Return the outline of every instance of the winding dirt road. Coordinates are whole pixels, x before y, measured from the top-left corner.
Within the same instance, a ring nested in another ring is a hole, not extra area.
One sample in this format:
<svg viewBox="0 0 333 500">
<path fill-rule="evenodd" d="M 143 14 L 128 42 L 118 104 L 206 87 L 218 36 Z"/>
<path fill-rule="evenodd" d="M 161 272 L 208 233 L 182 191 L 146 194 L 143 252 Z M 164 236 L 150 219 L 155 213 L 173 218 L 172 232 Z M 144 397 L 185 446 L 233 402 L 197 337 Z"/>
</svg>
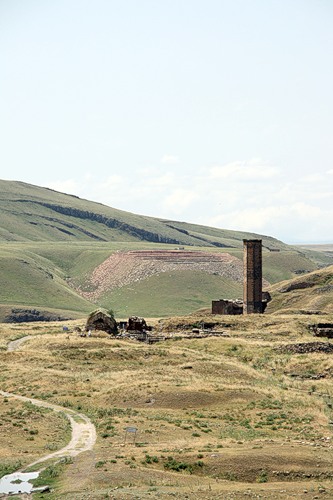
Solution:
<svg viewBox="0 0 333 500">
<path fill-rule="evenodd" d="M 1 395 L 8 398 L 14 398 L 31 403 L 34 405 L 51 409 L 57 412 L 61 412 L 69 419 L 72 429 L 72 436 L 70 442 L 63 448 L 55 452 L 46 455 L 26 466 L 25 469 L 36 464 L 44 462 L 50 459 L 61 457 L 73 457 L 85 451 L 90 450 L 93 448 L 96 441 L 96 430 L 94 425 L 86 415 L 52 403 L 7 392 L 0 390 Z M 24 342 L 36 336 L 27 336 L 9 343 L 7 349 L 9 351 L 16 351 Z"/>
</svg>

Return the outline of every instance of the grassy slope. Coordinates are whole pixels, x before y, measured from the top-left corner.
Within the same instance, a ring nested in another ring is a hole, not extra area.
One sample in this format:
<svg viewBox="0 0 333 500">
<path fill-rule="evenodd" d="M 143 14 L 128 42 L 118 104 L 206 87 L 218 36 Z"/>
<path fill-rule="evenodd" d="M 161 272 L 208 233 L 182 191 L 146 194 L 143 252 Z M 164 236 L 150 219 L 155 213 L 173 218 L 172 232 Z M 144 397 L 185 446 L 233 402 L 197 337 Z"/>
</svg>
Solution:
<svg viewBox="0 0 333 500">
<path fill-rule="evenodd" d="M 76 312 L 88 312 L 91 308 L 91 304 L 80 296 L 73 290 L 68 285 L 65 280 L 63 272 L 50 260 L 46 259 L 34 252 L 25 248 L 9 248 L 0 247 L 0 254 L 1 275 L 0 302 L 3 306 L 13 305 L 14 306 L 36 308 L 43 310 L 56 310 L 67 311 L 67 315 Z M 0 313 L 0 319 L 3 319 L 1 312 Z M 6 307 L 2 312 L 6 313 Z"/>
<path fill-rule="evenodd" d="M 89 492 L 89 498 L 112 498 L 122 500 L 133 498 L 182 498 L 197 499 L 265 498 L 270 500 L 308 497 L 332 498 L 332 425 L 332 357 L 321 353 L 290 354 L 279 349 L 287 344 L 314 342 L 307 326 L 312 317 L 300 316 L 212 317 L 208 315 L 194 315 L 187 318 L 172 318 L 157 324 L 164 333 L 175 332 L 174 339 L 154 345 L 110 339 L 104 336 L 81 339 L 71 333 L 69 341 L 61 332 L 61 325 L 0 325 L 0 334 L 3 344 L 10 338 L 26 334 L 44 334 L 27 342 L 19 352 L 8 353 L 0 350 L 1 389 L 72 407 L 91 417 L 97 428 L 98 437 L 93 453 L 84 453 L 59 469 L 53 468 L 54 490 L 48 494 L 51 500 L 83 498 Z M 19 427 L 21 423 L 20 405 L 10 401 L 0 405 L 0 412 L 5 431 L 0 434 L 0 455 L 2 464 L 9 465 L 19 460 L 24 464 L 29 463 L 32 457 L 46 453 L 41 435 L 54 425 L 50 414 L 27 422 L 27 431 Z M 177 340 L 184 329 L 190 332 L 194 323 L 217 321 L 216 330 L 223 330 L 230 336 Z M 124 446 L 124 427 L 133 426 L 138 427 L 137 444 L 133 445 L 130 436 Z M 16 433 L 22 437 L 15 447 L 8 446 Z M 38 431 L 33 442 L 28 441 L 30 428 Z"/>
<path fill-rule="evenodd" d="M 148 217 L 118 210 L 104 205 L 61 193 L 48 189 L 20 182 L 6 181 L 0 180 L 0 208 L 2 215 L 0 238 L 4 241 L 18 241 L 22 240 L 43 241 L 51 240 L 60 241 L 98 239 L 104 241 L 137 241 L 149 238 L 149 234 L 145 236 L 142 230 L 152 235 L 156 235 L 156 241 L 173 240 L 173 244 L 177 241 L 181 244 L 204 246 L 214 246 L 214 242 L 238 248 L 242 248 L 242 239 L 258 237 L 259 235 L 234 231 L 219 230 L 214 228 Z M 277 248 L 286 248 L 286 245 L 270 237 L 262 236 L 264 245 Z M 116 227 L 110 227 L 109 221 L 116 221 Z"/>
<path fill-rule="evenodd" d="M 158 310 L 160 316 L 166 316 L 176 314 L 185 314 L 203 307 L 210 307 L 212 300 L 224 297 L 231 298 L 237 298 L 242 296 L 242 285 L 225 278 L 218 276 L 209 275 L 203 272 L 185 271 L 174 271 L 153 276 L 141 282 L 137 283 L 118 289 L 110 294 L 106 294 L 101 303 L 105 308 L 111 305 L 116 314 L 121 317 L 129 315 L 148 316 L 148 317 L 155 316 Z"/>
<path fill-rule="evenodd" d="M 273 300 L 268 306 L 267 312 L 277 312 L 281 313 L 288 312 L 311 311 L 322 313 L 333 313 L 333 266 L 332 266 L 295 278 L 291 280 L 275 284 L 271 288 Z"/>
<path fill-rule="evenodd" d="M 69 311 L 76 317 L 77 313 L 90 311 L 94 306 L 71 289 L 69 279 L 79 285 L 83 284 L 95 268 L 113 252 L 127 249 L 175 248 L 174 244 L 169 245 L 142 241 L 143 234 L 134 232 L 144 230 L 163 239 L 178 239 L 183 245 L 190 244 L 190 248 L 211 251 L 226 251 L 242 259 L 242 239 L 262 237 L 264 246 L 263 263 L 264 278 L 272 283 L 292 278 L 296 269 L 314 270 L 319 262 L 328 263 L 331 255 L 301 249 L 297 251 L 273 238 L 255 234 L 224 230 L 180 222 L 155 219 L 121 211 L 96 203 L 47 189 L 19 182 L 0 181 L 0 209 L 2 215 L 0 233 L 0 281 L 3 285 L 0 291 L 0 321 L 9 305 Z M 211 300 L 223 297 L 237 297 L 241 294 L 240 287 L 208 275 L 203 278 L 194 272 L 168 278 L 163 274 L 146 282 L 142 282 L 128 289 L 119 289 L 114 295 L 106 294 L 103 304 L 125 313 L 126 302 L 130 301 L 133 310 L 156 315 L 189 312 L 203 306 L 210 307 Z M 117 220 L 117 227 L 111 229 L 104 220 Z M 281 252 L 268 252 L 266 248 L 279 248 Z M 75 210 L 70 214 L 61 213 L 57 210 Z M 226 245 L 226 248 L 217 248 L 214 244 Z"/>
<path fill-rule="evenodd" d="M 96 266 L 100 264 L 112 253 L 119 250 L 169 248 L 171 246 L 144 242 L 91 242 L 27 242 L 3 243 L 0 247 L 0 273 L 3 286 L 0 291 L 0 304 L 6 305 L 29 306 L 45 309 L 55 309 L 64 310 L 73 314 L 82 312 L 86 313 L 94 309 L 95 305 L 82 298 L 70 287 L 69 280 L 73 281 L 78 285 L 83 285 Z M 110 307 L 121 315 L 126 313 L 152 316 L 187 313 L 202 307 L 210 307 L 212 300 L 223 298 L 237 298 L 243 296 L 240 285 L 222 279 L 216 276 L 191 271 L 184 273 L 162 274 L 110 293 L 106 293 L 101 302 L 103 306 Z M 263 254 L 264 276 L 270 283 L 293 277 L 295 269 L 314 268 L 314 264 L 297 253 L 291 251 L 272 253 L 265 250 Z M 242 249 L 213 249 L 217 252 L 229 252 L 242 260 Z M 211 252 L 212 248 L 193 247 Z M 0 309 L 0 320 L 3 316 Z"/>
</svg>

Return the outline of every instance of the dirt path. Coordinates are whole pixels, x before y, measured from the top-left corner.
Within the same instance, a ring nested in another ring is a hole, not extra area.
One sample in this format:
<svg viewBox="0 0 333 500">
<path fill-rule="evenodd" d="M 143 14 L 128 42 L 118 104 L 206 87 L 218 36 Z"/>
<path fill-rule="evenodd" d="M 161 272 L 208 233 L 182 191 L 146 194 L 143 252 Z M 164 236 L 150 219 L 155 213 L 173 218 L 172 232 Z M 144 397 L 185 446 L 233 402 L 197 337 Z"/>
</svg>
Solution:
<svg viewBox="0 0 333 500">
<path fill-rule="evenodd" d="M 31 466 L 48 460 L 53 458 L 69 456 L 69 457 L 73 457 L 85 451 L 93 449 L 96 439 L 96 430 L 94 425 L 89 418 L 84 415 L 52 403 L 10 393 L 0 390 L 1 395 L 8 398 L 12 397 L 24 401 L 29 402 L 37 406 L 49 408 L 55 411 L 64 413 L 71 423 L 72 431 L 71 441 L 62 449 L 44 456 L 25 467 L 25 469 Z"/>
<path fill-rule="evenodd" d="M 73 457 L 85 451 L 90 450 L 93 448 L 96 441 L 96 430 L 94 425 L 87 416 L 64 407 L 52 403 L 7 392 L 0 390 L 1 395 L 8 398 L 14 398 L 31 403 L 34 405 L 51 409 L 57 412 L 62 412 L 70 421 L 72 429 L 72 436 L 70 442 L 62 449 L 44 456 L 25 467 L 25 469 L 33 465 L 44 462 L 50 459 L 61 457 Z M 36 336 L 27 336 L 11 342 L 7 346 L 7 351 L 14 351 L 18 350 L 20 346 L 28 340 Z"/>
<path fill-rule="evenodd" d="M 32 335 L 27 335 L 29 336 L 25 336 L 13 341 L 9 342 L 7 346 L 7 351 L 11 351 L 10 352 L 18 350 L 22 344 L 23 344 L 30 339 L 36 337 Z"/>
</svg>

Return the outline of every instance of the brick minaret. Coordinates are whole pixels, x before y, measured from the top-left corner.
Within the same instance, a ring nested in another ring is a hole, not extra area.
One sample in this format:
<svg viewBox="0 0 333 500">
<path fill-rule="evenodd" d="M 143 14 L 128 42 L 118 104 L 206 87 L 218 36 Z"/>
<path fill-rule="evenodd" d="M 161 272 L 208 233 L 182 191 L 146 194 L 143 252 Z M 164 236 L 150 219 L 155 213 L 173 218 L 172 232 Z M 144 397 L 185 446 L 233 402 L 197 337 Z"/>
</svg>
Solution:
<svg viewBox="0 0 333 500">
<path fill-rule="evenodd" d="M 261 313 L 263 312 L 262 303 L 262 240 L 243 240 L 244 246 L 244 279 L 243 314 Z"/>
</svg>

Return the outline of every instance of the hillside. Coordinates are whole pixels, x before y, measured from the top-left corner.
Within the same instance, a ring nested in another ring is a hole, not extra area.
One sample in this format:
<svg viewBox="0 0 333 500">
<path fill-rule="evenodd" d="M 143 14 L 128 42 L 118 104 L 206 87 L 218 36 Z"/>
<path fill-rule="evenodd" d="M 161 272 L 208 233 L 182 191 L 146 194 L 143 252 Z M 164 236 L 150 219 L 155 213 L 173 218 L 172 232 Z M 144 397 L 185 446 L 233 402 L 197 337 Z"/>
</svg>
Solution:
<svg viewBox="0 0 333 500">
<path fill-rule="evenodd" d="M 333 265 L 298 277 L 291 280 L 281 282 L 273 285 L 270 289 L 273 299 L 269 304 L 267 309 L 267 313 L 277 312 L 281 314 L 290 313 L 312 313 L 314 314 L 333 313 Z"/>
<path fill-rule="evenodd" d="M 0 241 L 136 241 L 144 241 L 177 245 L 232 247 L 241 248 L 243 238 L 255 238 L 259 235 L 234 231 L 221 230 L 208 227 L 166 220 L 138 215 L 112 208 L 107 206 L 55 191 L 21 182 L 0 180 L 0 208 L 2 215 L 0 231 Z M 264 246 L 272 248 L 288 248 L 285 244 L 273 238 L 261 235 Z"/>
<path fill-rule="evenodd" d="M 209 307 L 214 298 L 239 298 L 242 294 L 243 238 L 261 238 L 263 242 L 263 274 L 267 285 L 295 277 L 299 274 L 316 270 L 320 265 L 333 263 L 333 254 L 291 247 L 273 238 L 261 235 L 219 229 L 181 222 L 164 220 L 133 214 L 44 188 L 20 182 L 0 181 L 0 278 L 2 285 L 0 292 L 0 321 L 12 320 L 16 313 L 23 320 L 24 312 L 14 313 L 17 309 L 26 310 L 29 317 L 29 309 L 41 312 L 39 318 L 76 318 L 88 313 L 98 305 L 113 309 L 118 316 L 138 315 L 159 316 L 188 313 L 203 307 Z"/>
</svg>

